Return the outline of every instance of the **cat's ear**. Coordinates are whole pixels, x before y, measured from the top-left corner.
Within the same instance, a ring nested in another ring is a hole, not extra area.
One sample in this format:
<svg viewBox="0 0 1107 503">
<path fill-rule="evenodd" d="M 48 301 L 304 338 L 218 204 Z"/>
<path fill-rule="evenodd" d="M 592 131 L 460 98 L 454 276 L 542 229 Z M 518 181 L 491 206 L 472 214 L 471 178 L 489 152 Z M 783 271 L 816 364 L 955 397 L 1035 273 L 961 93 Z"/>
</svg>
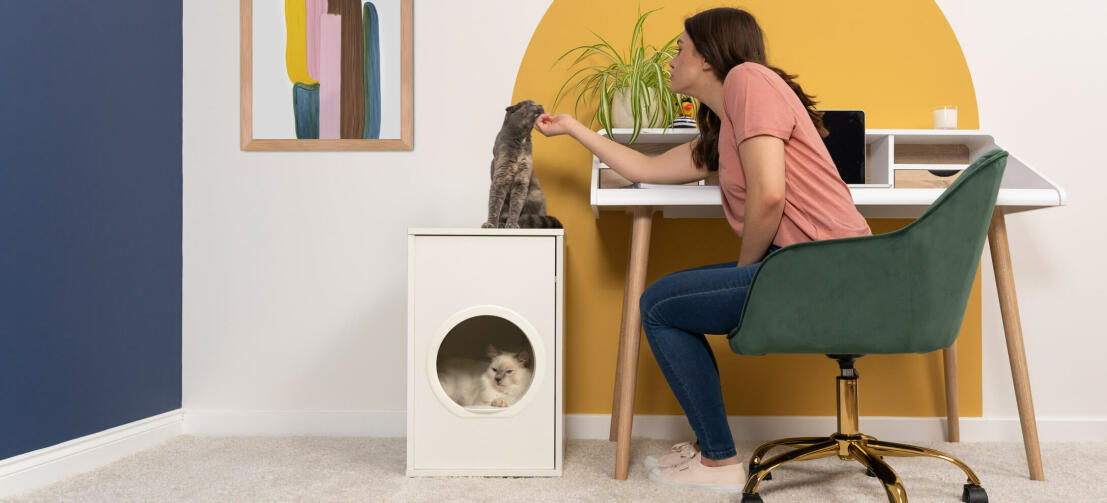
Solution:
<svg viewBox="0 0 1107 503">
<path fill-rule="evenodd" d="M 500 355 L 502 353 L 493 345 L 488 343 L 486 350 L 487 357 L 494 358 Z"/>
<path fill-rule="evenodd" d="M 526 348 L 516 354 L 515 358 L 519 361 L 521 365 L 525 367 L 529 367 L 531 362 L 531 357 L 529 352 Z"/>
<path fill-rule="evenodd" d="M 510 106 L 505 109 L 505 111 L 509 112 L 513 112 L 520 108 L 522 104 L 522 102 L 521 102 L 514 105 Z"/>
</svg>

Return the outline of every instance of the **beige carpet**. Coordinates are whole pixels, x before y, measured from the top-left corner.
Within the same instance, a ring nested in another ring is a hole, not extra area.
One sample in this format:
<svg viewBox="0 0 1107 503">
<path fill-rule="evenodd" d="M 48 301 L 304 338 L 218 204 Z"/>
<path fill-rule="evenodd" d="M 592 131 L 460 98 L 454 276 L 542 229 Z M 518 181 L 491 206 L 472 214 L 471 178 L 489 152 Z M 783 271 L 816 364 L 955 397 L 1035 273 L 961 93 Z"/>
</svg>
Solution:
<svg viewBox="0 0 1107 503">
<path fill-rule="evenodd" d="M 640 462 L 647 454 L 666 451 L 671 442 L 636 438 L 632 447 L 633 464 L 628 481 L 613 481 L 614 444 L 597 440 L 574 440 L 567 443 L 563 478 L 405 478 L 405 439 L 290 437 L 233 437 L 217 438 L 180 436 L 152 449 L 129 456 L 110 465 L 4 501 L 17 502 L 78 502 L 183 501 L 194 502 L 312 501 L 497 502 L 580 501 L 738 502 L 739 498 L 704 491 L 660 486 L 648 480 Z M 1107 444 L 1043 444 L 1042 449 L 1048 482 L 1029 481 L 1021 443 L 963 443 L 928 445 L 962 457 L 982 479 L 992 502 L 1107 502 Z M 865 475 L 859 465 L 830 458 L 786 466 L 774 471 L 774 479 L 763 484 L 760 492 L 766 502 L 886 502 L 879 484 Z M 905 483 L 911 502 L 959 502 L 964 479 L 957 468 L 941 461 L 919 458 L 889 459 Z M 738 445 L 743 458 L 755 447 L 751 442 Z"/>
</svg>

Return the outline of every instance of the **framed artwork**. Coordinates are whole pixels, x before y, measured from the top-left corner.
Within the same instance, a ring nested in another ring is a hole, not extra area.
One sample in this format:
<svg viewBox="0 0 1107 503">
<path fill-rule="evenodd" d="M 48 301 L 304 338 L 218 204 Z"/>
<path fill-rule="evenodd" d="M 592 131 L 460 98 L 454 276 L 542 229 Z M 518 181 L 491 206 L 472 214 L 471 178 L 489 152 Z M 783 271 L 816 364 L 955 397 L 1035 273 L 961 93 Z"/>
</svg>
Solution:
<svg viewBox="0 0 1107 503">
<path fill-rule="evenodd" d="M 413 150 L 413 71 L 412 0 L 240 0 L 240 77 L 241 81 L 240 112 L 241 149 L 249 151 L 395 150 Z"/>
</svg>

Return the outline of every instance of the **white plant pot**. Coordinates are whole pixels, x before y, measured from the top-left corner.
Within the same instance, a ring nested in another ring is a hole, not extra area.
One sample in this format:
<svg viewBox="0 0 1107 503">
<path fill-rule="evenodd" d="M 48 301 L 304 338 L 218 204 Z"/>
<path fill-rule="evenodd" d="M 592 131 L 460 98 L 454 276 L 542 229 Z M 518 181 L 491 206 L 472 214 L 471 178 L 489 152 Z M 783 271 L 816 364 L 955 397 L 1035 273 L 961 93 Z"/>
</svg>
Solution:
<svg viewBox="0 0 1107 503">
<path fill-rule="evenodd" d="M 612 124 L 613 128 L 634 128 L 634 121 L 630 105 L 630 89 L 624 88 L 616 91 L 613 98 L 611 110 L 612 110 Z M 658 116 L 652 125 L 648 123 L 650 114 L 657 106 L 656 90 L 651 88 L 648 91 L 650 102 L 654 104 L 653 107 L 643 111 L 641 128 L 652 128 L 667 127 L 667 124 L 663 125 L 663 118 L 660 111 L 656 112 Z"/>
</svg>

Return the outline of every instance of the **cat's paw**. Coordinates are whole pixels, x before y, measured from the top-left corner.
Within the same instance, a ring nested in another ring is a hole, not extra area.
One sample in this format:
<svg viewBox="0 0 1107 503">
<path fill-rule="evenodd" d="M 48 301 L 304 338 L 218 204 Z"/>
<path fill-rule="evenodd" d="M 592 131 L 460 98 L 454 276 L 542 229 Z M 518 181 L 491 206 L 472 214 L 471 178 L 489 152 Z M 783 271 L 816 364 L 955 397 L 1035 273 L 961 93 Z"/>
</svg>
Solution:
<svg viewBox="0 0 1107 503">
<path fill-rule="evenodd" d="M 504 228 L 511 229 L 519 229 L 520 225 L 517 223 L 508 223 L 504 225 Z"/>
<path fill-rule="evenodd" d="M 493 228 L 497 227 L 491 222 L 487 221 L 480 226 L 483 228 Z"/>
<path fill-rule="evenodd" d="M 498 399 L 493 400 L 490 405 L 494 407 L 507 407 L 508 405 L 507 401 L 505 399 L 501 398 L 496 398 Z"/>
</svg>

